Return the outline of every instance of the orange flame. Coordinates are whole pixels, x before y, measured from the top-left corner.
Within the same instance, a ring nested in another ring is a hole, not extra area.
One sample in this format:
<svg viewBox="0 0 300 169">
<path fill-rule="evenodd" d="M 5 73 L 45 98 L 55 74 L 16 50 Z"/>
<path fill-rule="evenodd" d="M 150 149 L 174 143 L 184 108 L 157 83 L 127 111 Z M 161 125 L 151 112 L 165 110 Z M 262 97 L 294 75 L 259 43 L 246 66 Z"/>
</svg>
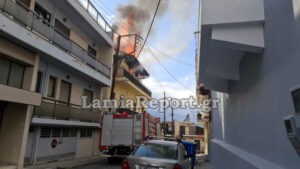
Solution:
<svg viewBox="0 0 300 169">
<path fill-rule="evenodd" d="M 123 36 L 120 41 L 120 51 L 124 53 L 125 54 L 130 54 L 130 55 L 135 57 L 137 51 L 135 51 L 135 36 Z M 126 35 L 133 34 L 133 32 L 131 32 L 131 29 L 134 23 L 134 14 L 132 14 L 128 16 L 126 21 L 119 27 L 119 31 L 122 35 Z M 117 38 L 115 38 L 115 41 L 117 41 Z M 135 31 L 134 33 L 136 33 Z"/>
</svg>

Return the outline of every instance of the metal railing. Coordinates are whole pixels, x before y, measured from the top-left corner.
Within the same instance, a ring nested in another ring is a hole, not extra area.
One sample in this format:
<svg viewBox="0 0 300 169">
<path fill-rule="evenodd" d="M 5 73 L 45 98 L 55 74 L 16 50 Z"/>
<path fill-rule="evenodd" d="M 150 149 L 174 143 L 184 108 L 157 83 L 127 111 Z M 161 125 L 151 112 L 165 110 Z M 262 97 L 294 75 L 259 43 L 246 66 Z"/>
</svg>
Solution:
<svg viewBox="0 0 300 169">
<path fill-rule="evenodd" d="M 101 114 L 100 111 L 95 110 L 91 109 L 84 109 L 79 105 L 69 103 L 52 99 L 47 98 L 43 98 L 40 106 L 38 107 L 36 106 L 34 110 L 34 116 L 39 117 L 49 117 L 53 119 L 70 120 L 79 120 L 85 122 L 92 122 L 99 123 Z"/>
<path fill-rule="evenodd" d="M 91 0 L 77 0 L 79 3 L 88 13 L 94 20 L 102 29 L 103 30 L 112 38 L 113 38 L 113 32 L 112 27 L 111 27 L 100 13 L 90 1 Z"/>
<path fill-rule="evenodd" d="M 0 8 L 4 13 L 9 15 L 9 17 L 18 23 L 30 29 L 34 33 L 42 37 L 47 40 L 54 45 L 60 48 L 72 56 L 96 70 L 104 75 L 109 78 L 111 74 L 111 68 L 106 65 L 99 60 L 89 54 L 87 50 L 81 47 L 62 33 L 57 29 L 33 11 L 28 8 L 20 3 L 18 3 L 12 0 L 0 0 Z"/>
<path fill-rule="evenodd" d="M 123 68 L 119 68 L 117 71 L 117 75 L 115 76 L 120 77 L 125 77 L 129 80 L 139 88 L 143 91 L 150 96 L 152 95 L 151 91 L 144 86 L 141 82 L 132 75 L 125 69 Z"/>
</svg>

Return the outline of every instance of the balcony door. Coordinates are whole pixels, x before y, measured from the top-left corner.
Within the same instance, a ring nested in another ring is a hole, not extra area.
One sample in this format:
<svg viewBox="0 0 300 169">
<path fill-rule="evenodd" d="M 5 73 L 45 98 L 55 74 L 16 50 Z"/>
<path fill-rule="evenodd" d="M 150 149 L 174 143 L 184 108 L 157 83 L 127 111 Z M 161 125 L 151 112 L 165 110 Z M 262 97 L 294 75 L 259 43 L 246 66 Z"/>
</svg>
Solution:
<svg viewBox="0 0 300 169">
<path fill-rule="evenodd" d="M 61 81 L 60 92 L 60 96 L 59 100 L 65 102 L 65 103 L 69 103 L 70 102 L 71 90 L 71 83 L 65 82 L 66 81 Z"/>
</svg>

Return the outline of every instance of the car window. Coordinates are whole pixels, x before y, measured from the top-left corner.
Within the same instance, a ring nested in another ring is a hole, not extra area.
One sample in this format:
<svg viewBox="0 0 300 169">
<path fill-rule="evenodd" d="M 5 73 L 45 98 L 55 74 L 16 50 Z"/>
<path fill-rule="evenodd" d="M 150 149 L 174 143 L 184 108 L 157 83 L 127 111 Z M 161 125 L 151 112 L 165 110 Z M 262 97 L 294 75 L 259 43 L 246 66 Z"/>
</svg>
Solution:
<svg viewBox="0 0 300 169">
<path fill-rule="evenodd" d="M 147 157 L 156 158 L 172 159 L 176 159 L 177 153 L 177 146 L 175 145 L 168 145 L 150 144 L 145 144 L 136 149 L 136 151 L 132 154 L 135 156 Z"/>
</svg>

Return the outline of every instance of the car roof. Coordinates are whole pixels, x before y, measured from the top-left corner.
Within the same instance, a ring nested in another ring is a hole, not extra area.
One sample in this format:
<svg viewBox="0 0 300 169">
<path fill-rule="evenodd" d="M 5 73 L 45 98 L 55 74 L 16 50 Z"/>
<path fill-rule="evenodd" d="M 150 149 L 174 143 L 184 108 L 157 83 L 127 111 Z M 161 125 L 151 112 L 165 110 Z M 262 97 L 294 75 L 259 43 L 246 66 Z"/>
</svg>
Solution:
<svg viewBox="0 0 300 169">
<path fill-rule="evenodd" d="M 144 143 L 147 144 L 147 143 L 150 144 L 167 145 L 170 146 L 174 146 L 178 145 L 178 142 L 172 141 L 158 140 L 149 140 Z"/>
</svg>

